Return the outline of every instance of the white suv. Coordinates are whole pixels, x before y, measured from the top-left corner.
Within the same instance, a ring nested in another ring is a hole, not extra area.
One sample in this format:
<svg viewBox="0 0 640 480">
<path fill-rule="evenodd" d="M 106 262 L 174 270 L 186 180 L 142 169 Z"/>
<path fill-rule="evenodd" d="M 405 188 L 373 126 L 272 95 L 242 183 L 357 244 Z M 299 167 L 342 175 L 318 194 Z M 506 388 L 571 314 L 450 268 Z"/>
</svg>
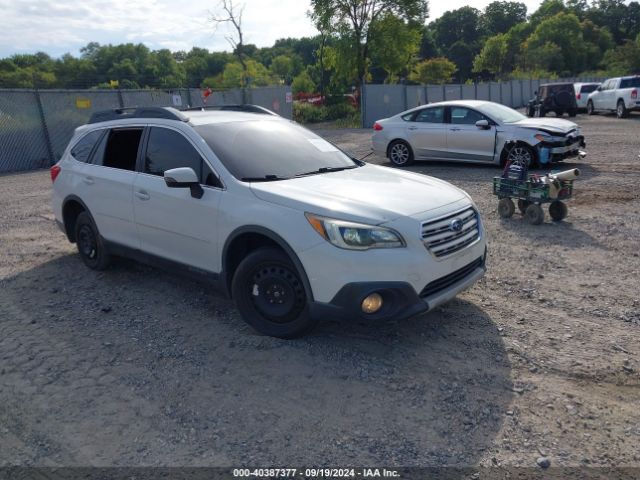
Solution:
<svg viewBox="0 0 640 480">
<path fill-rule="evenodd" d="M 77 129 L 61 160 L 52 168 L 54 214 L 61 229 L 77 246 L 83 262 L 92 269 L 105 269 L 111 255 L 126 256 L 149 263 L 173 267 L 215 280 L 234 300 L 245 321 L 264 334 L 286 338 L 304 334 L 322 318 L 332 317 L 376 319 L 404 318 L 431 310 L 475 283 L 485 273 L 485 235 L 478 211 L 467 193 L 445 182 L 418 174 L 367 164 L 352 158 L 313 133 L 281 117 L 238 112 L 197 111 L 185 113 L 169 108 L 141 108 L 96 113 L 88 124 Z"/>
</svg>

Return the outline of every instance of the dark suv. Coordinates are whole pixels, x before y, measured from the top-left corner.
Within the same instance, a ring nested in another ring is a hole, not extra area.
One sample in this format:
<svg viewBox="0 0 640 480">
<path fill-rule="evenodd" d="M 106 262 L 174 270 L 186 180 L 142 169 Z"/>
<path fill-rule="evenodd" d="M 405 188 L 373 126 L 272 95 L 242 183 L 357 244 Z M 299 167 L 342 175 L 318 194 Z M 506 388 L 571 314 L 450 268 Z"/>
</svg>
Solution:
<svg viewBox="0 0 640 480">
<path fill-rule="evenodd" d="M 544 84 L 540 85 L 539 90 L 535 93 L 535 97 L 528 102 L 527 113 L 529 117 L 543 117 L 549 112 L 555 112 L 556 116 L 561 116 L 566 112 L 571 117 L 575 117 L 578 109 L 573 83 L 552 83 L 550 84 Z"/>
</svg>

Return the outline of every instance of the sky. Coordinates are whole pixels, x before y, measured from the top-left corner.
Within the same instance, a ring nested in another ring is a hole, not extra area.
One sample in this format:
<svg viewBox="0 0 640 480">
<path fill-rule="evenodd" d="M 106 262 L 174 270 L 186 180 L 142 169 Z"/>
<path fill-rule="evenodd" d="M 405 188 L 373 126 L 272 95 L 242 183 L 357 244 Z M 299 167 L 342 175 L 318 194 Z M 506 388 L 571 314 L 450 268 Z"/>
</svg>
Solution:
<svg viewBox="0 0 640 480">
<path fill-rule="evenodd" d="M 0 31 L 0 58 L 19 53 L 32 53 L 43 51 L 56 58 L 67 52 L 78 56 L 80 48 L 90 42 L 98 42 L 102 44 L 143 43 L 152 49 L 189 50 L 194 46 L 205 48 L 213 51 L 230 50 L 229 44 L 225 38 L 230 33 L 224 25 L 215 30 L 209 20 L 212 13 L 219 12 L 219 0 L 88 0 L 79 1 L 58 0 L 0 0 L 0 17 L 2 24 Z M 237 5 L 244 4 L 243 31 L 246 43 L 252 43 L 260 47 L 271 46 L 278 38 L 312 36 L 317 33 L 307 15 L 311 5 L 307 0 L 236 0 Z M 431 0 L 429 22 L 446 12 L 467 5 L 481 10 L 492 0 Z M 521 0 L 526 4 L 530 13 L 539 6 L 540 0 Z"/>
</svg>

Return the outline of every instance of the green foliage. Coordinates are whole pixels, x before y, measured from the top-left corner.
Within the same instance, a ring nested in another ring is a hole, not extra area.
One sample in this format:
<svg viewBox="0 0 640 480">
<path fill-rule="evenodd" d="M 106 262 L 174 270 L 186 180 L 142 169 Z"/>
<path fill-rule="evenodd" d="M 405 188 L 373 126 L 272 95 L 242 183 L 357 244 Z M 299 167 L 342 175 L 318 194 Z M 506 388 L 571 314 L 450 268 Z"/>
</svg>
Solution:
<svg viewBox="0 0 640 480">
<path fill-rule="evenodd" d="M 339 120 L 344 121 L 348 124 L 355 124 L 359 127 L 359 120 L 360 112 L 355 108 L 340 98 L 338 103 L 326 106 L 318 106 L 307 103 L 299 102 L 295 102 L 293 108 L 293 116 L 294 120 L 300 123 L 313 123 L 333 121 Z"/>
<path fill-rule="evenodd" d="M 311 93 L 316 90 L 314 81 L 312 79 L 307 70 L 305 70 L 298 75 L 294 78 L 291 84 L 292 91 L 295 95 L 295 93 Z"/>
<path fill-rule="evenodd" d="M 526 21 L 527 13 L 527 8 L 524 3 L 518 2 L 496 0 L 490 3 L 484 10 L 481 20 L 481 24 L 483 29 L 483 33 L 489 36 L 493 36 L 502 33 L 508 32 L 513 26 Z"/>
<path fill-rule="evenodd" d="M 286 83 L 291 83 L 292 77 L 293 75 L 294 63 L 292 58 L 286 55 L 279 55 L 272 59 L 270 68 L 273 75 L 281 79 Z"/>
<path fill-rule="evenodd" d="M 618 76 L 640 71 L 640 33 L 634 41 L 628 41 L 614 49 L 608 51 L 605 55 L 603 64 L 607 66 L 607 73 L 611 76 Z"/>
<path fill-rule="evenodd" d="M 246 85 L 250 87 L 266 86 L 273 83 L 273 79 L 267 68 L 263 65 L 252 59 L 245 60 L 247 67 L 247 74 L 246 78 L 242 65 L 238 62 L 227 63 L 220 79 L 220 84 L 214 86 L 218 88 L 240 88 Z"/>
<path fill-rule="evenodd" d="M 418 52 L 419 44 L 421 36 L 419 28 L 413 24 L 408 24 L 399 17 L 388 11 L 372 28 L 373 38 L 371 42 L 372 63 L 387 71 L 387 83 L 395 83 L 399 75 L 406 70 Z"/>
<path fill-rule="evenodd" d="M 507 57 L 509 49 L 508 38 L 508 34 L 499 34 L 488 39 L 480 53 L 475 59 L 473 65 L 473 71 L 479 73 L 486 71 L 499 78 L 502 78 L 508 67 L 507 62 Z"/>
<path fill-rule="evenodd" d="M 456 70 L 456 65 L 447 58 L 440 57 L 440 58 L 427 59 L 417 64 L 410 76 L 410 80 L 422 84 L 440 84 L 450 82 Z"/>
</svg>

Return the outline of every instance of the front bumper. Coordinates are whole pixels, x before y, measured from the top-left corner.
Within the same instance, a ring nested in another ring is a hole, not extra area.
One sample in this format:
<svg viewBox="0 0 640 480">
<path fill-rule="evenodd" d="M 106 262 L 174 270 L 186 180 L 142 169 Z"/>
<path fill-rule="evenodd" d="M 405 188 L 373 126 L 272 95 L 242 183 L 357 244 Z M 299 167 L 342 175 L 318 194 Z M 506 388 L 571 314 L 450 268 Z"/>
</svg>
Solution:
<svg viewBox="0 0 640 480">
<path fill-rule="evenodd" d="M 474 285 L 486 273 L 486 248 L 484 255 L 461 268 L 445 276 L 439 278 L 431 282 L 419 293 L 407 282 L 355 282 L 344 285 L 329 303 L 315 302 L 311 304 L 311 315 L 315 318 L 322 319 L 331 318 L 345 320 L 352 320 L 356 319 L 372 321 L 399 320 L 408 318 L 431 310 L 451 300 L 458 294 Z M 375 292 L 383 297 L 383 306 L 377 313 L 367 314 L 362 311 L 361 306 L 364 299 Z"/>
<path fill-rule="evenodd" d="M 560 142 L 543 142 L 538 146 L 539 150 L 541 163 L 544 163 L 560 161 L 566 159 L 585 155 L 581 149 L 585 148 L 586 144 L 583 136 L 578 136 L 571 140 Z"/>
</svg>

